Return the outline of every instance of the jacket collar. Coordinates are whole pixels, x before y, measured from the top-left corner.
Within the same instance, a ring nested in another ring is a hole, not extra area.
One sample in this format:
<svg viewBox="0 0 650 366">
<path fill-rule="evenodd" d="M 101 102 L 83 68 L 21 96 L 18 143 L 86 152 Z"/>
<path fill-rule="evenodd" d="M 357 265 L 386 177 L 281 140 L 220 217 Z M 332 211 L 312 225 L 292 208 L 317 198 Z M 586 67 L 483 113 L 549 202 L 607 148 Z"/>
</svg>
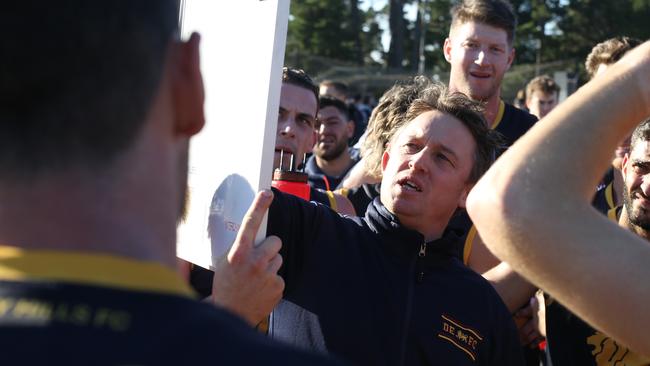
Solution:
<svg viewBox="0 0 650 366">
<path fill-rule="evenodd" d="M 385 207 L 381 202 L 380 197 L 376 197 L 369 206 L 364 219 L 367 223 L 372 231 L 376 233 L 388 250 L 392 251 L 399 255 L 412 258 L 418 254 L 424 241 L 424 236 L 416 230 L 409 229 L 405 227 L 400 223 L 398 218 Z M 434 258 L 447 257 L 451 256 L 455 253 L 454 248 L 462 238 L 453 230 L 446 228 L 441 238 L 426 243 L 426 258 Z"/>
<path fill-rule="evenodd" d="M 324 172 L 320 169 L 316 163 L 316 159 L 314 154 L 307 159 L 307 160 L 305 164 L 305 170 L 308 174 L 312 175 L 316 174 L 320 175 L 324 175 Z"/>
</svg>

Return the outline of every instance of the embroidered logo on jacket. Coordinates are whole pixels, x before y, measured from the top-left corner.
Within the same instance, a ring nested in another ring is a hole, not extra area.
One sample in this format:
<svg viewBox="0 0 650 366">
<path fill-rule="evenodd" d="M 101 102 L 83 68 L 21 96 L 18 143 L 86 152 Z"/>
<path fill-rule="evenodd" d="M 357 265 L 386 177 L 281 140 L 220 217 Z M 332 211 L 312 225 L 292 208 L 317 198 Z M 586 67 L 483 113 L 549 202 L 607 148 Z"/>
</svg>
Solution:
<svg viewBox="0 0 650 366">
<path fill-rule="evenodd" d="M 477 351 L 479 344 L 483 339 L 477 331 L 465 326 L 448 316 L 449 315 L 441 315 L 442 326 L 442 330 L 438 333 L 438 337 L 447 341 L 457 348 L 463 351 L 474 361 L 476 361 Z"/>
</svg>

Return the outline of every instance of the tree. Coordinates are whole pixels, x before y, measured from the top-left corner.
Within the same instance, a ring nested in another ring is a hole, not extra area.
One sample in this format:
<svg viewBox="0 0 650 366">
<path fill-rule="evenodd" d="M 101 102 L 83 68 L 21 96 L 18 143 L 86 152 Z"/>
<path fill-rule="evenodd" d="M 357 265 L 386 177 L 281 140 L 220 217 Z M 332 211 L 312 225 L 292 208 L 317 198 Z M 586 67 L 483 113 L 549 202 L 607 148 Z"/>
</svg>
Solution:
<svg viewBox="0 0 650 366">
<path fill-rule="evenodd" d="M 325 2 L 317 0 L 297 0 L 291 2 L 289 28 L 287 38 L 286 57 L 289 62 L 301 62 L 301 58 L 291 57 L 298 55 L 316 55 L 329 58 L 334 58 L 345 61 L 358 61 L 355 38 L 358 37 L 358 29 L 354 29 L 350 21 L 350 9 L 345 0 L 332 0 Z M 295 66 L 302 67 L 313 73 L 315 68 L 319 68 L 315 65 L 304 64 Z"/>
<path fill-rule="evenodd" d="M 404 14 L 404 0 L 390 0 L 389 13 L 389 23 L 391 38 L 388 54 L 387 64 L 389 69 L 401 69 L 405 54 L 404 45 L 406 29 Z"/>
<path fill-rule="evenodd" d="M 366 65 L 369 60 L 368 44 L 379 44 L 380 29 L 377 25 L 369 24 L 365 13 L 359 9 L 358 0 L 295 0 L 291 2 L 289 23 L 285 56 L 285 63 L 294 66 L 303 68 L 311 74 L 315 74 L 331 65 L 331 61 L 347 63 L 353 63 L 360 66 Z"/>
</svg>

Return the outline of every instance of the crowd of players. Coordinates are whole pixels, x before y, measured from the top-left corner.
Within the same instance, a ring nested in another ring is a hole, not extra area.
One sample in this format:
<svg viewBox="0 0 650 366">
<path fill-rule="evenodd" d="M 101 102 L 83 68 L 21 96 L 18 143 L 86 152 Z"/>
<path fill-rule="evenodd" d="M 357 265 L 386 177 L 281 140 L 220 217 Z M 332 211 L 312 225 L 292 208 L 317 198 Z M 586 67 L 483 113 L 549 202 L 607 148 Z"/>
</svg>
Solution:
<svg viewBox="0 0 650 366">
<path fill-rule="evenodd" d="M 273 168 L 287 169 L 281 156 L 287 154 L 308 173 L 308 200 L 274 189 L 258 193 L 231 249 L 212 271 L 179 264 L 174 254 L 176 225 L 185 205 L 189 139 L 203 128 L 203 87 L 199 65 L 199 36 L 178 40 L 177 1 L 65 1 L 48 4 L 20 1 L 3 14 L 7 38 L 0 43 L 4 49 L 0 145 L 0 335 L 8 364 L 184 364 L 192 362 L 236 364 L 487 365 L 650 365 L 650 343 L 642 330 L 650 321 L 644 310 L 650 291 L 645 284 L 650 234 L 650 44 L 625 37 L 608 39 L 594 47 L 585 64 L 592 80 L 559 106 L 559 86 L 548 76 L 537 76 L 526 85 L 525 109 L 501 100 L 501 81 L 513 62 L 516 21 L 512 5 L 505 0 L 461 0 L 451 9 L 452 23 L 442 51 L 451 68 L 448 86 L 421 76 L 397 82 L 373 106 L 348 98 L 345 84 L 328 80 L 317 86 L 304 70 L 284 67 Z M 268 211 L 267 239 L 254 245 L 255 232 Z"/>
</svg>

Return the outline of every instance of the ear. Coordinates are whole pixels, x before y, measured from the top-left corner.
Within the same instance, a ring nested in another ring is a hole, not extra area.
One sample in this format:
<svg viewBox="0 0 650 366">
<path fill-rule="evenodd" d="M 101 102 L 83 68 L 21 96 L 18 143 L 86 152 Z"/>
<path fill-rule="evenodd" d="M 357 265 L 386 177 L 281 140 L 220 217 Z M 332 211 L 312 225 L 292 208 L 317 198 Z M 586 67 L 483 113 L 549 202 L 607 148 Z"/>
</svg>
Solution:
<svg viewBox="0 0 650 366">
<path fill-rule="evenodd" d="M 381 162 L 381 166 L 382 174 L 383 174 L 385 170 L 387 165 L 390 158 L 390 155 L 388 151 L 390 150 L 390 146 L 387 145 L 385 150 L 382 155 Z"/>
<path fill-rule="evenodd" d="M 173 73 L 173 99 L 175 106 L 175 129 L 177 134 L 189 137 L 199 132 L 203 127 L 205 123 L 204 108 L 203 110 L 205 95 L 203 82 L 200 67 L 200 58 L 199 49 L 200 37 L 197 33 L 193 33 L 188 41 L 178 41 L 175 48 L 176 54 Z"/>
<path fill-rule="evenodd" d="M 463 209 L 466 208 L 466 201 L 469 194 L 474 185 L 466 184 L 460 195 L 458 203 L 458 207 Z"/>
<path fill-rule="evenodd" d="M 316 143 L 318 140 L 318 132 L 316 129 L 312 129 L 311 139 L 310 144 L 308 151 L 309 153 L 313 149 L 316 144 Z"/>
<path fill-rule="evenodd" d="M 347 123 L 347 138 L 349 139 L 353 137 L 354 136 L 355 126 L 354 121 L 350 120 Z"/>
<path fill-rule="evenodd" d="M 629 159 L 629 155 L 630 154 L 626 153 L 623 158 L 621 169 L 624 181 L 627 174 Z"/>
<path fill-rule="evenodd" d="M 508 58 L 507 69 L 508 71 L 513 62 L 515 57 L 516 52 L 514 47 L 512 47 L 509 53 Z"/>
<path fill-rule="evenodd" d="M 443 49 L 443 53 L 446 60 L 446 61 L 450 63 L 451 61 L 451 54 L 452 46 L 450 38 L 446 38 L 444 42 Z"/>
</svg>

